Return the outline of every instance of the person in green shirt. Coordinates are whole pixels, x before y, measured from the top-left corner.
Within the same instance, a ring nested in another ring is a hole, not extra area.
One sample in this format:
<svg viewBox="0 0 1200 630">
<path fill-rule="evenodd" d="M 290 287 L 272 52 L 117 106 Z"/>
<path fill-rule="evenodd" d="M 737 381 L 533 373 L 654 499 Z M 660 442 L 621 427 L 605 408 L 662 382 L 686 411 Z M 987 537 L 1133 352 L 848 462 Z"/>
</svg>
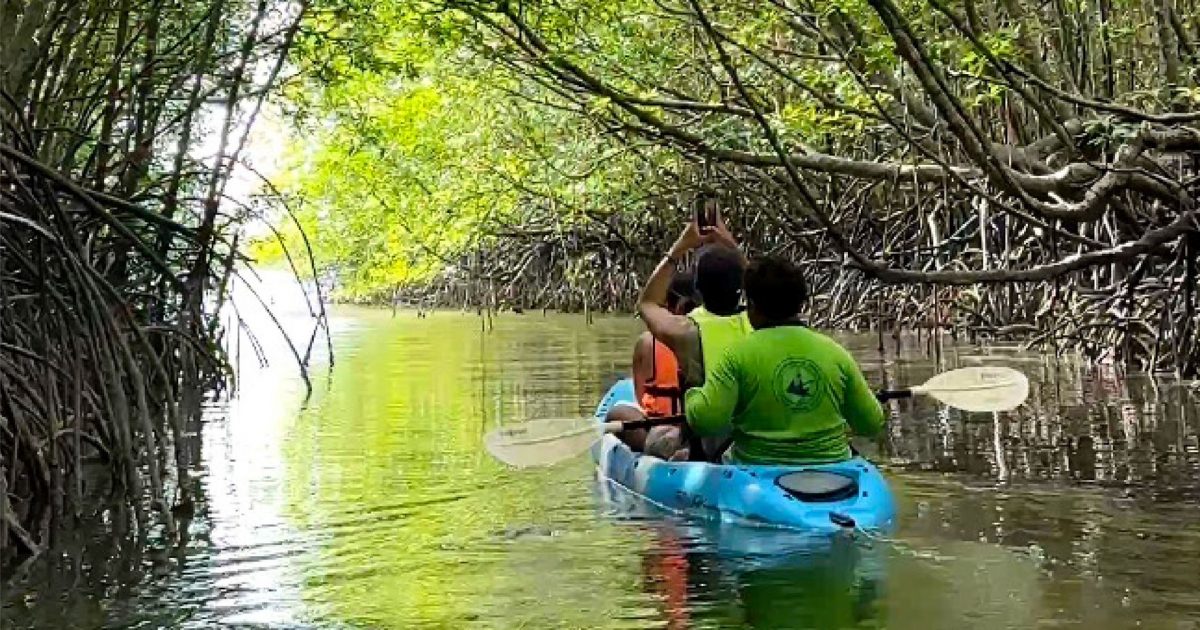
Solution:
<svg viewBox="0 0 1200 630">
<path fill-rule="evenodd" d="M 871 436 L 878 433 L 884 422 L 884 412 L 850 353 L 835 341 L 802 325 L 799 314 L 808 290 L 800 270 L 786 259 L 770 257 L 750 263 L 746 271 L 744 284 L 748 316 L 755 331 L 728 352 L 706 376 L 703 386 L 686 390 L 684 405 L 688 423 L 700 435 L 718 434 L 732 428 L 733 444 L 729 457 L 737 463 L 766 464 L 797 464 L 834 462 L 851 458 L 847 425 L 858 435 Z"/>
<path fill-rule="evenodd" d="M 637 309 L 649 332 L 676 356 L 680 372 L 680 384 L 685 388 L 699 386 L 726 351 L 750 335 L 753 329 L 741 305 L 745 258 L 717 210 L 715 199 L 702 195 L 700 202 L 712 220 L 712 225 L 702 226 L 694 220 L 687 224 L 665 258 L 660 262 L 643 287 Z M 711 451 L 723 441 L 718 432 L 712 439 L 692 440 L 677 425 L 655 426 L 647 432 L 642 452 L 665 459 L 708 459 Z M 666 306 L 669 287 L 677 266 L 695 249 L 695 291 L 702 305 L 685 314 L 672 313 Z"/>
</svg>

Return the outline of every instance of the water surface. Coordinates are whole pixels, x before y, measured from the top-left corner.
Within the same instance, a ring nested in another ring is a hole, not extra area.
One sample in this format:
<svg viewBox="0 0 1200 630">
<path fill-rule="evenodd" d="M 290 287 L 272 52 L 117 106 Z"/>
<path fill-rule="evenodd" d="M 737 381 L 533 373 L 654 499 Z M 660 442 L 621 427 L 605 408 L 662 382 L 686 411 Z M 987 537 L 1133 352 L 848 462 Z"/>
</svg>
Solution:
<svg viewBox="0 0 1200 630">
<path fill-rule="evenodd" d="M 103 527 L 85 528 L 4 592 L 3 627 L 526 628 L 1131 628 L 1200 628 L 1200 395 L 1188 388 L 1001 348 L 982 349 L 946 338 L 942 352 L 928 352 L 927 339 L 908 338 L 881 357 L 876 336 L 844 337 L 875 383 L 916 383 L 945 368 L 989 362 L 1021 368 L 1033 383 L 1029 404 L 1006 414 L 961 414 L 924 401 L 896 405 L 886 434 L 872 449 L 892 481 L 900 503 L 900 529 L 886 540 L 861 541 L 816 554 L 790 550 L 786 535 L 696 523 L 656 513 L 619 489 L 597 481 L 586 455 L 550 469 L 512 471 L 491 460 L 481 448 L 482 435 L 500 422 L 588 414 L 609 381 L 626 369 L 638 325 L 632 318 L 529 314 L 497 316 L 491 330 L 473 313 L 414 314 L 345 307 L 334 310 L 334 366 L 314 369 L 311 399 L 271 334 L 258 334 L 272 363 L 258 368 L 247 340 L 236 350 L 244 369 L 238 397 L 209 406 L 199 443 L 201 506 L 183 542 L 151 538 L 146 546 L 110 540 Z"/>
</svg>

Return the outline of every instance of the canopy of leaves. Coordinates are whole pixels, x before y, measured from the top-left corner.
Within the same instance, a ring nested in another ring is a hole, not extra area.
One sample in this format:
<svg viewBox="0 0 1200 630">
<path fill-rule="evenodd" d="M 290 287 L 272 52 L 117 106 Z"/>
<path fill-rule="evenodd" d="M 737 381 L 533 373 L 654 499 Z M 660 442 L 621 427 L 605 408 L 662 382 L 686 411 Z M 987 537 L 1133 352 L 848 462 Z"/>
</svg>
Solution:
<svg viewBox="0 0 1200 630">
<path fill-rule="evenodd" d="M 945 298 L 955 310 L 949 318 L 980 331 L 1033 325 L 1041 341 L 1066 336 L 1099 355 L 1121 350 L 1159 364 L 1165 356 L 1194 357 L 1200 323 L 1195 295 L 1171 290 L 1195 284 L 1197 220 L 1200 27 L 1195 0 L 1003 1 L 982 4 L 969 0 L 635 0 L 541 3 L 444 0 L 440 3 L 327 6 L 331 36 L 314 30 L 304 39 L 311 79 L 307 120 L 318 128 L 289 189 L 353 295 L 425 283 L 441 299 L 581 307 L 625 305 L 698 182 L 715 189 L 751 250 L 784 252 L 814 267 L 814 320 L 830 324 L 875 322 L 884 314 L 865 297 L 884 293 L 901 306 L 892 324 L 920 323 Z M 998 285 L 1041 283 L 1029 300 L 1011 301 Z M 946 297 L 910 287 L 950 284 Z M 1054 324 L 1059 317 L 1074 318 L 1073 334 Z"/>
<path fill-rule="evenodd" d="M 469 255 L 495 247 L 498 239 L 521 234 L 552 238 L 576 238 L 579 224 L 603 225 L 616 212 L 647 201 L 645 174 L 665 170 L 674 156 L 657 148 L 624 146 L 611 140 L 620 131 L 595 124 L 583 110 L 548 105 L 554 94 L 521 81 L 479 52 L 490 46 L 464 14 L 404 3 L 340 3 L 315 10 L 294 59 L 305 82 L 287 95 L 300 123 L 288 154 L 289 165 L 276 182 L 311 241 L 324 272 L 335 275 L 342 299 L 371 299 L 399 287 L 416 286 L 473 263 Z M 259 242 L 258 253 L 263 257 L 282 254 L 278 241 Z M 299 234 L 292 230 L 283 239 L 287 250 L 297 251 Z"/>
</svg>

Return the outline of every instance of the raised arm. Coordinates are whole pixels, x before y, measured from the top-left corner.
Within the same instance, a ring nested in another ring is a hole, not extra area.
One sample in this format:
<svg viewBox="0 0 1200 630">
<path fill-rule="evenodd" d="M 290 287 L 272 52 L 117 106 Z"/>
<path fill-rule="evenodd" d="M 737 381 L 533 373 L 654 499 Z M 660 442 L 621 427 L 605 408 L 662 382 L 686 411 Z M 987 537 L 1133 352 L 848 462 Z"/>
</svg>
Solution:
<svg viewBox="0 0 1200 630">
<path fill-rule="evenodd" d="M 688 252 L 701 244 L 703 240 L 695 223 L 689 222 L 671 248 L 668 254 L 658 265 L 647 281 L 641 292 L 638 302 L 638 313 L 645 323 L 648 329 L 655 337 L 677 353 L 693 329 L 691 322 L 686 316 L 673 314 L 666 306 L 669 287 L 674 275 L 676 265 L 680 263 Z"/>
</svg>

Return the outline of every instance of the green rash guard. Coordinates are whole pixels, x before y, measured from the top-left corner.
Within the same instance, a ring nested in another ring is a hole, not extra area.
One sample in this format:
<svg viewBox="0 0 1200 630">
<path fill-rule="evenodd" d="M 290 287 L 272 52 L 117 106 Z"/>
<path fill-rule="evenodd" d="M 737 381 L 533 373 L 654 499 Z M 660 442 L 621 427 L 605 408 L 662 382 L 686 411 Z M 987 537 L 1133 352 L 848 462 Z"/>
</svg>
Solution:
<svg viewBox="0 0 1200 630">
<path fill-rule="evenodd" d="M 876 435 L 884 423 L 884 412 L 850 353 L 833 340 L 798 324 L 758 329 L 724 356 L 715 368 L 710 368 L 702 387 L 686 390 L 685 407 L 688 422 L 700 436 L 719 433 L 732 426 L 734 442 L 732 454 L 735 461 L 754 464 L 791 464 L 841 461 L 850 457 L 846 425 L 859 435 Z"/>
</svg>

